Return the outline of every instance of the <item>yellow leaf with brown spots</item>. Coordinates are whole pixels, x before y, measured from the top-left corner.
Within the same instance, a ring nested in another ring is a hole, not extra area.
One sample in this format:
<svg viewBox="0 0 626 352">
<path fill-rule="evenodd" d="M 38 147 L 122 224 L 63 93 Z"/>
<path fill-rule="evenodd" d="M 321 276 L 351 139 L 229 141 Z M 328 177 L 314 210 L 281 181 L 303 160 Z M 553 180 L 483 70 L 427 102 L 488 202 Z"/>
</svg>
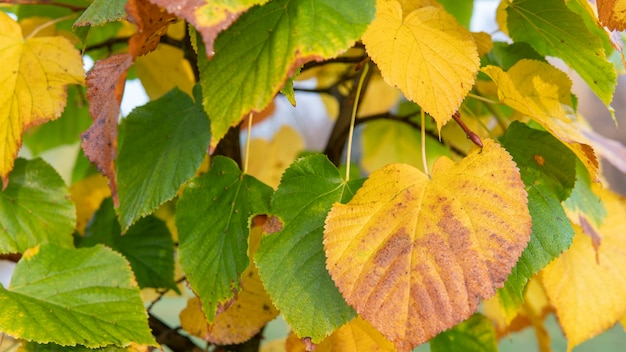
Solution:
<svg viewBox="0 0 626 352">
<path fill-rule="evenodd" d="M 429 177 L 417 169 L 405 164 L 391 164 L 373 173 L 348 204 L 335 204 L 326 219 L 324 241 L 328 270 L 344 298 L 367 321 L 391 341 L 401 351 L 407 351 L 433 337 L 438 333 L 466 319 L 477 310 L 479 300 L 494 296 L 496 287 L 502 286 L 530 238 L 531 220 L 527 206 L 527 195 L 518 170 L 510 155 L 491 139 L 485 139 L 483 150 L 475 149 L 457 164 L 445 156 L 437 160 Z"/>
<path fill-rule="evenodd" d="M 615 30 L 622 31 L 626 30 L 626 0 L 597 0 L 598 16 L 600 21 L 611 30 Z"/>
<path fill-rule="evenodd" d="M 439 130 L 449 120 L 473 85 L 479 66 L 479 60 L 477 48 L 470 32 L 460 25 L 453 16 L 439 6 L 434 6 L 432 1 L 414 1 L 378 0 L 376 6 L 377 12 L 376 17 L 362 37 L 368 53 L 372 59 L 379 67 L 386 82 L 400 89 L 408 99 L 417 103 L 436 120 Z"/>
<path fill-rule="evenodd" d="M 84 73 L 81 55 L 67 39 L 58 36 L 48 37 L 24 37 L 20 25 L 5 13 L 0 12 L 0 78 L 1 86 L 0 93 L 0 175 L 3 184 L 2 189 L 7 187 L 10 173 L 14 166 L 15 159 L 22 142 L 23 130 L 60 117 L 65 107 L 67 95 L 66 86 L 72 84 L 82 84 L 84 80 Z"/>
<path fill-rule="evenodd" d="M 597 251 L 595 250 L 592 237 L 584 233 L 581 227 L 574 225 L 575 235 L 571 247 L 542 271 L 543 284 L 550 302 L 554 307 L 559 321 L 564 333 L 568 340 L 568 350 L 610 328 L 626 315 L 626 233 L 626 199 L 607 190 L 599 190 L 598 194 L 606 207 L 607 215 L 604 222 L 597 229 L 601 240 Z"/>
</svg>

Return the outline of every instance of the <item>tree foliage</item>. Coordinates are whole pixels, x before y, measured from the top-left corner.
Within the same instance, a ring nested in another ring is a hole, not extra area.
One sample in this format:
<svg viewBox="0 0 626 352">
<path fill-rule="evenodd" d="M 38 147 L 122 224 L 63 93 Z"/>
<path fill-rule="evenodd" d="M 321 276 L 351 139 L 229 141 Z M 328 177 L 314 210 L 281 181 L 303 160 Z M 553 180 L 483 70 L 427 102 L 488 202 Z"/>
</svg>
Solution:
<svg viewBox="0 0 626 352">
<path fill-rule="evenodd" d="M 25 349 L 135 349 L 164 345 L 178 352 L 201 348 L 180 331 L 200 337 L 219 350 L 257 350 L 265 325 L 280 314 L 292 330 L 281 349 L 290 351 L 316 348 L 322 351 L 408 350 L 430 341 L 432 350 L 494 351 L 499 338 L 516 329 L 535 328 L 541 351 L 550 350 L 543 319 L 555 313 L 571 348 L 626 320 L 626 199 L 602 185 L 600 155 L 624 167 L 625 148 L 594 133 L 579 112 L 570 78 L 547 57 L 557 57 L 579 74 L 610 112 L 618 75 L 626 71 L 620 31 L 626 29 L 626 1 L 618 0 L 502 0 L 496 14 L 502 37 L 468 30 L 474 1 L 334 0 L 208 0 L 192 2 L 153 0 L 14 1 L 0 8 L 0 178 L 0 256 L 17 262 L 9 286 L 0 286 L 0 332 L 20 340 Z M 319 114 L 328 115 L 329 133 L 285 127 L 265 140 L 251 138 L 290 102 L 295 106 L 307 95 L 316 97 Z M 169 291 L 189 296 L 188 306 L 180 312 L 181 328 L 169 327 L 151 313 L 153 305 Z M 120 107 L 127 80 L 139 78 L 151 101 L 122 117 Z M 41 157 L 53 154 L 70 160 L 63 177 Z M 157 298 L 141 298 L 140 292 L 157 291 Z M 85 61 L 95 62 L 85 75 Z"/>
</svg>

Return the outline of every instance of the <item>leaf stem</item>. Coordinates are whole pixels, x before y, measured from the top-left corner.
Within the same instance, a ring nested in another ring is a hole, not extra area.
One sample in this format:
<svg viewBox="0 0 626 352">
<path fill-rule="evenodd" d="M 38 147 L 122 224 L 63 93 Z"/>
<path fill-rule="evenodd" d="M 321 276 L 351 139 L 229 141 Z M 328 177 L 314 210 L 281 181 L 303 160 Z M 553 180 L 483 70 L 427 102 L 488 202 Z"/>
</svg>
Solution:
<svg viewBox="0 0 626 352">
<path fill-rule="evenodd" d="M 76 17 L 77 16 L 76 12 L 68 15 L 57 18 L 44 23 L 34 29 L 25 39 L 25 40 L 29 39 L 33 37 L 40 31 L 50 26 L 63 21 Z"/>
<path fill-rule="evenodd" d="M 474 144 L 481 148 L 483 147 L 482 141 L 481 140 L 479 136 L 468 128 L 461 119 L 459 111 L 457 110 L 452 116 L 455 121 L 456 121 L 466 134 L 466 137 L 471 140 Z"/>
<path fill-rule="evenodd" d="M 426 152 L 426 142 L 425 121 L 425 113 L 423 109 L 420 109 L 421 119 L 421 149 L 423 168 L 425 174 L 430 178 L 430 176 L 427 163 Z"/>
<path fill-rule="evenodd" d="M 250 156 L 250 145 L 251 131 L 253 118 L 253 114 L 251 112 L 248 117 L 247 134 L 246 145 L 246 149 L 244 163 L 243 173 L 246 174 L 248 170 L 249 160 Z"/>
<path fill-rule="evenodd" d="M 482 96 L 470 93 L 468 93 L 467 96 L 474 99 L 487 103 L 495 105 L 500 103 L 499 102 L 483 97 Z"/>
<path fill-rule="evenodd" d="M 356 117 L 357 110 L 359 102 L 361 92 L 364 80 L 368 72 L 369 68 L 369 62 L 365 62 L 358 84 L 355 99 L 353 105 L 352 113 L 349 131 L 347 145 L 346 170 L 346 175 L 345 180 L 349 182 L 350 172 L 351 155 L 352 149 L 353 135 Z"/>
</svg>

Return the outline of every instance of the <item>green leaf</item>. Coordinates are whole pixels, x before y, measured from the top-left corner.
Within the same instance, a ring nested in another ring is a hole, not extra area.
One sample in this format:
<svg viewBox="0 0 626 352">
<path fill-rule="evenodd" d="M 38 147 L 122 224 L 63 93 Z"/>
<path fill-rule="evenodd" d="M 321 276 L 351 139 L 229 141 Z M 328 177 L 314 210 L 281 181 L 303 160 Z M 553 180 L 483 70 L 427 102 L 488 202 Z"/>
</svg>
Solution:
<svg viewBox="0 0 626 352">
<path fill-rule="evenodd" d="M 323 229 L 326 216 L 334 202 L 347 202 L 361 185 L 362 180 L 348 182 L 344 181 L 336 167 L 323 155 L 315 154 L 297 160 L 284 173 L 280 184 L 272 199 L 271 207 L 272 213 L 282 221 L 282 231 L 262 237 L 260 248 L 255 255 L 255 259 L 261 279 L 273 302 L 298 336 L 311 338 L 314 342 L 318 342 L 355 316 L 355 312 L 344 300 L 326 269 L 326 260 L 323 248 Z"/>
<path fill-rule="evenodd" d="M 192 178 L 205 157 L 210 139 L 208 118 L 199 104 L 200 88 L 196 86 L 194 92 L 198 100 L 195 104 L 190 97 L 176 88 L 157 100 L 135 109 L 122 121 L 119 138 L 120 144 L 117 162 L 118 188 L 120 202 L 119 214 L 123 232 L 136 220 L 152 212 L 160 205 L 174 197 L 183 183 Z"/>
<path fill-rule="evenodd" d="M 126 18 L 126 14 L 125 7 L 127 0 L 94 0 L 92 4 L 88 7 L 74 23 L 74 26 L 99 26 L 108 23 L 108 22 L 119 21 Z"/>
<path fill-rule="evenodd" d="M 68 100 L 64 111 L 60 118 L 29 130 L 24 135 L 24 143 L 34 155 L 38 155 L 45 151 L 59 146 L 77 143 L 80 140 L 79 135 L 91 125 L 92 121 L 89 114 L 86 98 L 84 96 L 85 88 L 78 86 L 72 85 L 67 87 L 68 93 Z"/>
<path fill-rule="evenodd" d="M 72 346 L 79 344 L 93 348 L 111 345 L 124 346 L 132 342 L 157 346 L 148 326 L 146 313 L 132 273 L 127 263 L 122 256 L 101 245 L 92 248 L 78 249 L 68 249 L 49 244 L 45 244 L 28 250 L 16 266 L 8 290 L 0 286 L 0 304 L 3 314 L 0 315 L 0 330 L 11 336 L 40 343 L 53 343 L 65 346 Z"/>
<path fill-rule="evenodd" d="M 496 333 L 492 322 L 486 317 L 480 313 L 476 313 L 468 319 L 449 330 L 439 334 L 434 338 L 430 340 L 431 352 L 498 352 Z"/>
<path fill-rule="evenodd" d="M 588 30 L 582 18 L 568 8 L 562 0 L 514 0 L 507 8 L 507 25 L 511 36 L 514 41 L 527 42 L 541 54 L 545 56 L 555 56 L 562 59 L 580 74 L 594 92 L 607 106 L 610 104 L 617 81 L 615 69 L 608 60 L 601 41 L 598 37 Z"/>
<path fill-rule="evenodd" d="M 474 0 L 437 0 L 445 9 L 447 11 L 455 17 L 460 24 L 469 29 L 473 11 L 474 5 Z"/>
<path fill-rule="evenodd" d="M 123 237 L 117 219 L 111 198 L 107 198 L 101 204 L 99 208 L 86 228 L 85 235 L 80 242 L 80 247 L 89 247 L 98 244 L 104 244 L 121 253 L 130 263 L 140 288 L 150 287 L 155 288 L 170 288 L 178 292 L 174 279 L 174 258 L 173 243 L 170 232 L 164 222 L 152 216 L 141 219 L 131 227 Z"/>
<path fill-rule="evenodd" d="M 583 164 L 577 159 L 576 166 L 576 173 L 577 177 L 575 185 L 571 195 L 564 203 L 565 207 L 570 210 L 576 212 L 581 212 L 587 216 L 597 227 L 604 222 L 607 212 L 602 201 L 592 190 L 592 183 L 590 179 L 589 174 Z"/>
<path fill-rule="evenodd" d="M 575 155 L 557 139 L 547 132 L 535 130 L 520 122 L 514 122 L 509 127 L 502 141 L 504 146 L 517 164 L 528 194 L 528 208 L 533 221 L 531 238 L 528 244 L 504 285 L 504 290 L 509 291 L 513 298 L 518 297 L 518 305 L 522 302 L 523 289 L 530 278 L 570 246 L 574 233 L 573 229 L 560 203 L 567 198 L 574 186 L 575 178 Z"/>
<path fill-rule="evenodd" d="M 40 344 L 39 343 L 23 341 L 21 344 L 19 351 L 22 352 L 136 352 L 136 350 L 131 347 L 119 347 L 111 345 L 95 349 L 86 347 L 81 345 L 71 346 L 62 346 L 54 343 Z"/>
<path fill-rule="evenodd" d="M 70 201 L 69 191 L 64 182 L 54 169 L 43 160 L 37 159 L 28 161 L 18 157 L 11 173 L 9 183 L 6 189 L 0 192 L 0 242 L 0 253 L 7 253 L 24 252 L 29 248 L 42 243 L 52 243 L 65 247 L 73 247 L 72 233 L 76 222 L 75 205 Z"/>
<path fill-rule="evenodd" d="M 214 319 L 218 307 L 223 307 L 235 294 L 239 287 L 240 276 L 248 266 L 247 244 L 249 232 L 249 221 L 253 214 L 268 214 L 272 189 L 255 178 L 241 173 L 236 163 L 231 159 L 219 156 L 214 158 L 209 172 L 191 181 L 186 187 L 177 203 L 176 214 L 176 224 L 179 235 L 179 253 L 181 265 L 192 288 L 201 300 L 204 312 L 210 322 Z"/>
<path fill-rule="evenodd" d="M 211 119 L 211 128 L 213 135 L 212 145 L 216 144 L 226 133 L 229 127 L 235 125 L 251 111 L 260 111 L 268 105 L 293 71 L 305 62 L 314 59 L 319 60 L 335 56 L 351 46 L 361 35 L 375 16 L 375 0 L 274 0 L 263 5 L 250 8 L 230 27 L 217 38 L 214 48 L 215 55 L 210 61 L 203 55 L 199 55 L 200 80 L 203 90 L 203 105 Z M 205 48 L 199 48 L 200 53 Z"/>
</svg>

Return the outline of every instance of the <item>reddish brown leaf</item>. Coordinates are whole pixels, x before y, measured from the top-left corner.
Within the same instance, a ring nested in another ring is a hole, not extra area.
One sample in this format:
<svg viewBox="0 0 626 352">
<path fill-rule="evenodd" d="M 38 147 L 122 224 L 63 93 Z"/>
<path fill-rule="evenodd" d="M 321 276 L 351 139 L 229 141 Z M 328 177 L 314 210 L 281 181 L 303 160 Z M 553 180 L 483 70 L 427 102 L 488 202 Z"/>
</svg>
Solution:
<svg viewBox="0 0 626 352">
<path fill-rule="evenodd" d="M 206 48 L 207 56 L 211 58 L 214 54 L 213 49 L 213 45 L 219 33 L 229 27 L 247 9 L 246 5 L 237 6 L 236 4 L 229 4 L 234 6 L 231 11 L 225 4 L 211 6 L 210 1 L 204 0 L 183 0 L 174 2 L 167 0 L 150 0 L 151 2 L 164 8 L 169 12 L 183 18 L 193 25 L 201 34 Z M 262 4 L 265 1 L 255 1 Z"/>
<path fill-rule="evenodd" d="M 176 16 L 166 12 L 164 9 L 154 4 L 147 0 L 129 0 L 125 9 L 128 14 L 130 22 L 134 23 L 137 27 L 137 31 L 131 38 L 129 44 L 129 51 L 133 58 L 146 54 L 156 49 L 162 36 L 166 34 L 169 25 L 173 23 L 177 20 Z M 180 6 L 180 2 L 176 2 L 176 7 Z"/>
<path fill-rule="evenodd" d="M 118 206 L 117 189 L 114 161 L 116 154 L 118 117 L 120 113 L 120 105 L 123 93 L 127 70 L 132 64 L 133 60 L 130 54 L 118 54 L 103 60 L 97 61 L 93 68 L 87 75 L 86 81 L 90 115 L 94 121 L 90 128 L 81 135 L 82 142 L 81 146 L 89 160 L 97 166 L 101 173 L 109 179 L 109 185 L 115 205 Z"/>
</svg>

